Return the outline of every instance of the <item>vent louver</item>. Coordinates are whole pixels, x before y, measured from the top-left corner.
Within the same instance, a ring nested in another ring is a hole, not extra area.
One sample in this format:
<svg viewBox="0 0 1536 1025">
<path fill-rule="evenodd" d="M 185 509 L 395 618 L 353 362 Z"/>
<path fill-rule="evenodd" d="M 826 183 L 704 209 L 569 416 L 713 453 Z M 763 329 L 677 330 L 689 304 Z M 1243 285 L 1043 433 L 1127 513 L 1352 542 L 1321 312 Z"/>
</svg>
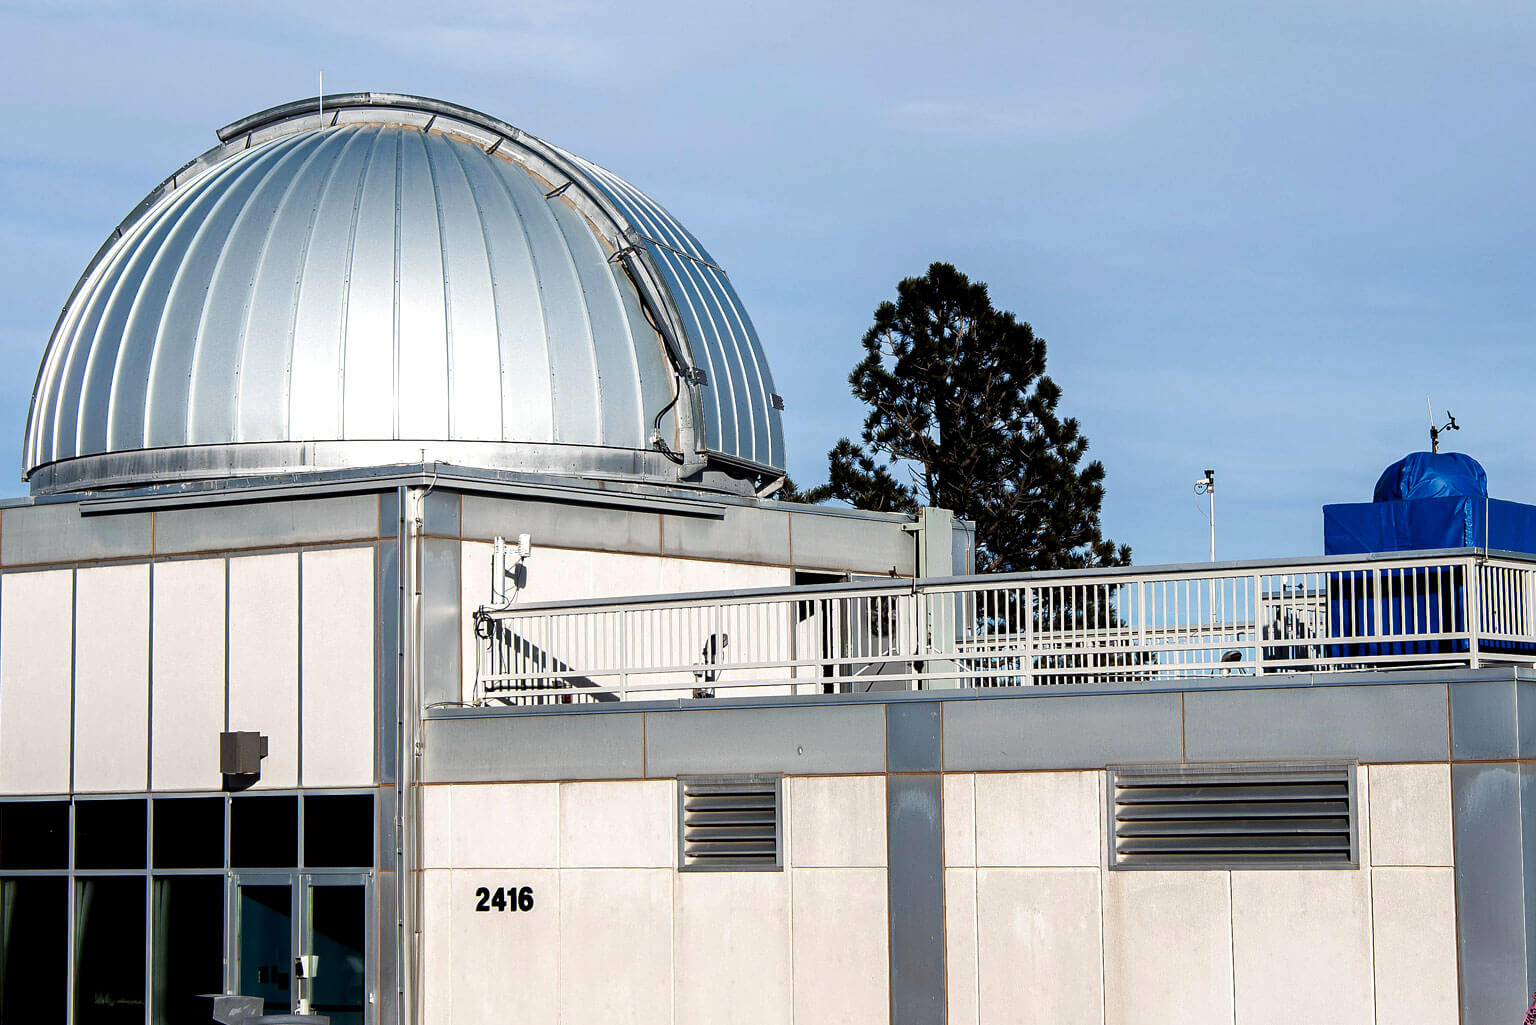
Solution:
<svg viewBox="0 0 1536 1025">
<path fill-rule="evenodd" d="M 1301 765 L 1116 768 L 1109 770 L 1111 866 L 1117 868 L 1241 868 L 1348 867 L 1358 864 L 1354 767 L 1346 763 Z"/>
<path fill-rule="evenodd" d="M 781 867 L 780 844 L 781 826 L 779 777 L 737 776 L 679 779 L 680 867 L 684 870 L 775 870 Z"/>
</svg>

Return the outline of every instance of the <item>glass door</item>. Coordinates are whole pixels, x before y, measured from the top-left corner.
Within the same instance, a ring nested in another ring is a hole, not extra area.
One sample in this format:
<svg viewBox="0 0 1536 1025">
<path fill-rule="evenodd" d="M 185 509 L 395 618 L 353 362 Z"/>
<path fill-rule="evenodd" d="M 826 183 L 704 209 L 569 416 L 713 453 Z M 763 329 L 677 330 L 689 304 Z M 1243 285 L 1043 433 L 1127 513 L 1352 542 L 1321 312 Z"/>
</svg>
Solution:
<svg viewBox="0 0 1536 1025">
<path fill-rule="evenodd" d="M 235 873 L 235 937 L 234 992 L 262 998 L 265 1014 L 309 1013 L 329 1016 L 333 1025 L 364 1025 L 368 1020 L 368 936 L 369 878 L 367 874 L 269 873 Z"/>
<path fill-rule="evenodd" d="M 305 906 L 304 953 L 308 955 L 305 973 L 312 976 L 304 981 L 301 996 L 308 998 L 310 1013 L 329 1016 L 332 1025 L 364 1025 L 368 998 L 367 971 L 368 895 L 367 876 L 306 875 L 304 879 Z"/>
</svg>

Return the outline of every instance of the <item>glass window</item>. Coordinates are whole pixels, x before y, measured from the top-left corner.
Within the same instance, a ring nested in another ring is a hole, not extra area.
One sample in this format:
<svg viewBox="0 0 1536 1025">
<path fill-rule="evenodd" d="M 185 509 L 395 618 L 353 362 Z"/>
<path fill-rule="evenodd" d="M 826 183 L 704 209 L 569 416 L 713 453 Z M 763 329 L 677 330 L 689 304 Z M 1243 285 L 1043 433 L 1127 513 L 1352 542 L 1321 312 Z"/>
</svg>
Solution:
<svg viewBox="0 0 1536 1025">
<path fill-rule="evenodd" d="M 68 865 L 69 806 L 67 802 L 15 802 L 0 804 L 0 870 L 66 869 Z"/>
<path fill-rule="evenodd" d="M 143 869 L 146 858 L 146 803 L 141 800 L 94 800 L 75 802 L 75 865 L 81 869 Z"/>
<path fill-rule="evenodd" d="M 45 1025 L 62 1025 L 65 1021 L 67 1001 L 68 936 L 68 880 L 63 876 L 0 880 L 0 1021 Z"/>
<path fill-rule="evenodd" d="M 223 992 L 224 900 L 224 881 L 222 876 L 178 876 L 157 878 L 153 883 L 153 1025 L 207 1025 L 212 1005 L 205 994 Z"/>
<path fill-rule="evenodd" d="M 154 802 L 153 845 L 154 866 L 160 868 L 222 868 L 224 864 L 224 797 L 202 798 L 158 799 Z"/>
<path fill-rule="evenodd" d="M 142 954 L 146 920 L 146 879 L 138 877 L 82 878 L 76 882 L 75 936 L 74 1017 L 75 1025 L 142 1025 L 145 1015 L 145 966 Z"/>
<path fill-rule="evenodd" d="M 292 867 L 298 866 L 298 798 L 294 796 L 240 796 L 233 799 L 230 805 L 230 846 L 231 866 L 238 868 Z"/>
<path fill-rule="evenodd" d="M 304 799 L 304 864 L 309 867 L 372 867 L 374 858 L 374 796 L 367 795 L 329 795 L 309 796 Z"/>
</svg>

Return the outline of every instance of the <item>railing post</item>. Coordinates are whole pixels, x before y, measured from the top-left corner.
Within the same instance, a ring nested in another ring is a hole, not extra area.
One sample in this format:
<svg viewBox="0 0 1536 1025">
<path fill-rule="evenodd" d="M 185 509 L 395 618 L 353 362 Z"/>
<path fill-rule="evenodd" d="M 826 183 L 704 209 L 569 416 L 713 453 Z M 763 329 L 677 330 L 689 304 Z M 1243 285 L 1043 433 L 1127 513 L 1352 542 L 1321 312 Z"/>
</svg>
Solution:
<svg viewBox="0 0 1536 1025">
<path fill-rule="evenodd" d="M 1021 588 L 1022 613 L 1024 632 L 1023 682 L 1025 686 L 1034 686 L 1034 659 L 1035 651 L 1034 630 L 1035 610 L 1032 585 L 1025 583 Z"/>
<path fill-rule="evenodd" d="M 1252 598 L 1250 606 L 1253 615 L 1254 649 L 1254 676 L 1260 676 L 1264 674 L 1265 633 L 1268 623 L 1262 588 L 1262 576 L 1256 572 L 1251 577 Z"/>
<path fill-rule="evenodd" d="M 1475 556 L 1466 560 L 1464 592 L 1467 606 L 1466 620 L 1469 642 L 1469 668 L 1479 669 L 1482 595 L 1483 583 L 1480 571 L 1479 561 Z"/>
<path fill-rule="evenodd" d="M 619 679 L 620 701 L 628 700 L 627 690 L 629 665 L 628 650 L 628 643 L 629 623 L 631 610 L 621 608 L 619 618 L 619 654 L 620 670 Z"/>
</svg>

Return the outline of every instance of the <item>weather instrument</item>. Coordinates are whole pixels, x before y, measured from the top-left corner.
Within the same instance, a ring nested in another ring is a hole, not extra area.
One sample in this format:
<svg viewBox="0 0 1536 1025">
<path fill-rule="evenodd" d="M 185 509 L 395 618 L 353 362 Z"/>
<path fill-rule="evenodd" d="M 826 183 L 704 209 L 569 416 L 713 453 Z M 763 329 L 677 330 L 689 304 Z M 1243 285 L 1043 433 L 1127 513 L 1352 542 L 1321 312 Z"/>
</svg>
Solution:
<svg viewBox="0 0 1536 1025">
<path fill-rule="evenodd" d="M 1436 426 L 1430 397 L 1426 395 L 1426 402 L 1429 413 L 1429 429 L 1432 453 L 1438 453 L 1439 438 L 1442 432 L 1459 430 L 1459 426 L 1454 417 L 1448 410 L 1446 414 L 1447 423 L 1441 427 Z"/>
<path fill-rule="evenodd" d="M 1194 483 L 1194 492 L 1196 496 L 1203 495 L 1209 496 L 1209 560 L 1215 562 L 1215 523 L 1214 500 L 1215 489 L 1213 469 L 1205 469 L 1204 477 Z"/>
</svg>

